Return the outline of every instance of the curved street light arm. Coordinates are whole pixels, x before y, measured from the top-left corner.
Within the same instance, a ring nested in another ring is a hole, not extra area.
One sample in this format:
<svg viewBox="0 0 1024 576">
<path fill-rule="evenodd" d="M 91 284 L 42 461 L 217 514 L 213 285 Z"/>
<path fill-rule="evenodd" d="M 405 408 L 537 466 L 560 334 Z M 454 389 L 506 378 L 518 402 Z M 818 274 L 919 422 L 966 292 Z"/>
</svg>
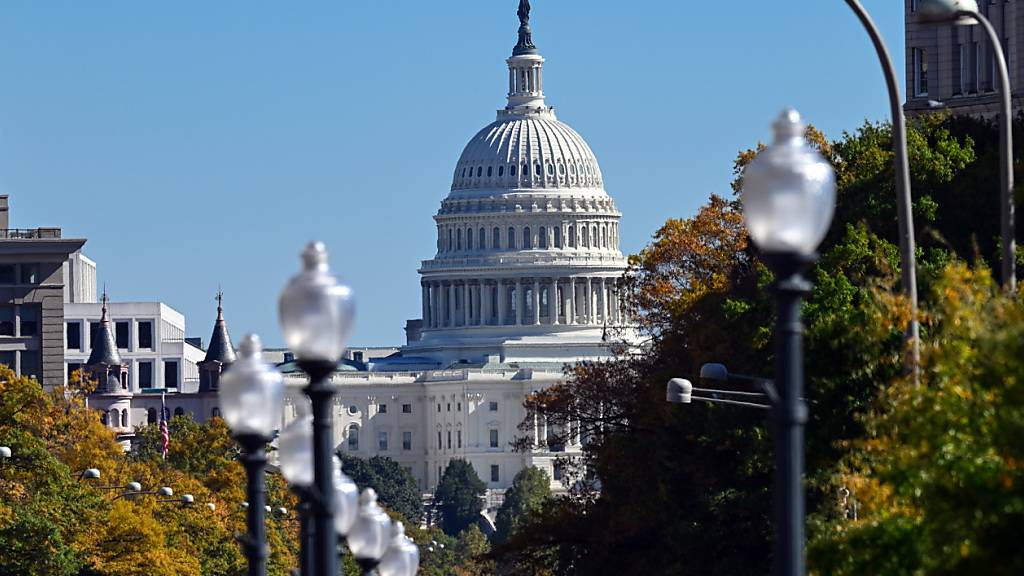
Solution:
<svg viewBox="0 0 1024 576">
<path fill-rule="evenodd" d="M 1016 290 L 1015 249 L 1015 220 L 1012 133 L 1012 88 L 1010 84 L 1006 59 L 1000 38 L 989 20 L 976 10 L 957 10 L 956 17 L 968 17 L 979 23 L 986 33 L 992 46 L 1000 79 L 1000 113 L 999 118 L 1000 140 L 1000 186 L 1001 190 L 1000 203 L 1002 249 L 1001 260 L 1001 270 L 1004 288 L 1013 294 Z"/>
<path fill-rule="evenodd" d="M 898 227 L 901 258 L 901 280 L 911 308 L 911 315 L 906 329 L 905 338 L 910 345 L 909 356 L 906 360 L 906 367 L 913 377 L 915 385 L 919 382 L 920 364 L 920 350 L 918 316 L 918 300 L 916 276 L 916 248 L 914 226 L 912 218 L 912 200 L 906 132 L 906 121 L 895 68 L 887 47 L 876 25 L 858 0 L 845 0 L 861 22 L 871 39 L 877 53 L 887 85 L 891 111 L 895 177 L 896 183 Z"/>
</svg>

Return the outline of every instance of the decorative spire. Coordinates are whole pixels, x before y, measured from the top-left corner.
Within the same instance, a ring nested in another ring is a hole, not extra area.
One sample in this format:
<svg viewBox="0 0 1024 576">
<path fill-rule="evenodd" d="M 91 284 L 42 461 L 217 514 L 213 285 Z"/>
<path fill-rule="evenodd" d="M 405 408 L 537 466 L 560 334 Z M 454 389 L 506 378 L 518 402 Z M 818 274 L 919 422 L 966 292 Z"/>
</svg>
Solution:
<svg viewBox="0 0 1024 576">
<path fill-rule="evenodd" d="M 100 324 L 91 344 L 92 350 L 86 363 L 86 367 L 107 366 L 120 366 L 122 361 L 117 348 L 108 313 L 108 298 L 105 286 L 102 296 L 101 317 Z"/>
<path fill-rule="evenodd" d="M 532 31 L 529 25 L 530 15 L 531 9 L 530 0 L 520 0 L 519 7 L 517 14 L 520 21 L 520 25 L 518 33 L 518 42 L 514 48 L 513 52 L 513 56 L 536 54 L 538 53 L 537 49 L 532 40 Z"/>
<path fill-rule="evenodd" d="M 226 326 L 226 322 L 223 316 L 223 292 L 219 288 L 216 296 L 217 304 L 217 316 L 213 332 L 211 336 L 204 362 L 217 361 L 224 365 L 233 363 L 236 359 L 236 355 Z"/>
</svg>

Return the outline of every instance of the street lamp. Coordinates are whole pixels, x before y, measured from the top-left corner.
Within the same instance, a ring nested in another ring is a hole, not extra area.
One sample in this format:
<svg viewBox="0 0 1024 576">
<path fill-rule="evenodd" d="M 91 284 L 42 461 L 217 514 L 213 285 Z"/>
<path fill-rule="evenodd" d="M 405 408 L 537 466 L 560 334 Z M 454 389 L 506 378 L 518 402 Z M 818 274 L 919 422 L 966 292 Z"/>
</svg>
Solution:
<svg viewBox="0 0 1024 576">
<path fill-rule="evenodd" d="M 377 494 L 372 488 L 366 488 L 359 497 L 359 510 L 355 522 L 352 526 L 347 538 L 348 545 L 356 561 L 363 570 L 364 575 L 371 575 L 380 562 L 391 543 L 391 523 L 390 519 L 377 503 Z"/>
<path fill-rule="evenodd" d="M 170 498 L 161 500 L 157 500 L 158 503 L 177 503 L 183 506 L 189 506 L 194 504 L 194 496 L 191 494 L 185 494 L 178 498 Z"/>
<path fill-rule="evenodd" d="M 281 374 L 264 363 L 261 356 L 261 342 L 255 334 L 245 336 L 240 346 L 238 358 L 222 376 L 219 388 L 222 415 L 236 440 L 242 447 L 241 460 L 247 474 L 247 512 L 248 534 L 244 541 L 250 576 L 265 576 L 268 553 L 264 520 L 265 492 L 264 472 L 267 462 L 265 447 L 272 439 L 283 408 L 284 386 Z"/>
<path fill-rule="evenodd" d="M 285 479 L 299 498 L 298 510 L 300 533 L 300 575 L 311 576 L 314 564 L 313 553 L 313 527 L 311 523 L 313 472 L 313 432 L 312 417 L 302 408 L 306 404 L 299 402 L 300 414 L 283 428 L 278 439 L 278 444 L 281 472 Z"/>
<path fill-rule="evenodd" d="M 1001 257 L 1001 271 L 1004 288 L 1012 292 L 1016 291 L 1015 250 L 1015 212 L 1013 188 L 1014 184 L 1013 166 L 1011 89 L 1006 59 L 1000 38 L 990 21 L 980 13 L 975 0 L 918 0 L 918 17 L 925 22 L 965 25 L 980 24 L 989 38 L 1000 79 L 1000 112 L 999 117 L 1000 139 L 1000 169 Z"/>
<path fill-rule="evenodd" d="M 906 122 L 896 69 L 880 32 L 870 16 L 858 0 L 845 0 L 854 12 L 867 32 L 875 48 L 887 86 L 892 122 L 892 147 L 894 155 L 894 171 L 897 200 L 898 233 L 901 258 L 901 280 L 911 311 L 904 338 L 910 343 L 910 371 L 916 386 L 919 379 L 920 350 L 919 327 L 917 318 L 918 302 L 916 275 L 916 253 L 915 233 L 912 212 L 912 200 L 906 130 Z"/>
<path fill-rule="evenodd" d="M 775 364 L 775 383 L 779 400 L 773 413 L 775 457 L 775 516 L 776 530 L 773 573 L 777 576 L 805 576 L 803 541 L 804 508 L 802 482 L 803 456 L 803 428 L 807 418 L 806 405 L 801 401 L 803 382 L 802 328 L 800 317 L 801 299 L 811 291 L 811 284 L 802 274 L 803 269 L 815 261 L 817 247 L 827 234 L 835 208 L 835 174 L 831 167 L 803 138 L 804 126 L 798 113 L 792 109 L 786 109 L 773 124 L 775 136 L 773 143 L 757 155 L 745 170 L 743 192 L 744 217 L 751 237 L 775 275 L 773 289 L 777 304 Z"/>
<path fill-rule="evenodd" d="M 343 355 L 351 330 L 354 313 L 352 289 L 329 272 L 326 247 L 320 242 L 311 242 L 302 253 L 303 270 L 289 281 L 279 299 L 279 317 L 285 340 L 295 356 L 297 364 L 311 379 L 304 391 L 311 401 L 313 418 L 313 501 L 315 541 L 314 552 L 318 573 L 337 574 L 337 533 L 334 525 L 335 499 L 332 464 L 333 448 L 333 432 L 332 400 L 335 390 L 330 378 Z"/>
<path fill-rule="evenodd" d="M 80 473 L 78 480 L 88 480 L 99 479 L 101 476 L 100 471 L 96 468 L 87 468 Z"/>
<path fill-rule="evenodd" d="M 6 446 L 0 446 L 0 465 L 4 464 L 4 461 L 12 457 L 12 452 L 10 447 Z"/>
<path fill-rule="evenodd" d="M 394 522 L 391 542 L 377 568 L 379 576 L 414 576 L 417 572 L 419 564 L 419 548 L 404 534 L 404 525 L 400 522 Z"/>
</svg>

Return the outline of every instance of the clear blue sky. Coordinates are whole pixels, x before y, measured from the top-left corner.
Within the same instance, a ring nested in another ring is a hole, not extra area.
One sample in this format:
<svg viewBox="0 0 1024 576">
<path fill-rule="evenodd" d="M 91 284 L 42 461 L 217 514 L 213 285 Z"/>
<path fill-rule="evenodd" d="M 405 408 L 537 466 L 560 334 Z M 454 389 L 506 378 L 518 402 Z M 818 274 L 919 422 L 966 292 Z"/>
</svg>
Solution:
<svg viewBox="0 0 1024 576">
<path fill-rule="evenodd" d="M 332 253 L 332 265 L 354 285 L 360 303 L 354 345 L 402 343 L 404 320 L 421 314 L 417 264 L 434 253 L 433 215 L 448 190 L 453 167 L 466 141 L 504 105 L 507 77 L 504 61 L 516 41 L 516 0 L 337 0 L 288 3 L 252 0 L 62 1 L 4 3 L 0 10 L 0 191 L 11 195 L 13 227 L 62 226 L 67 236 L 88 237 L 86 249 L 115 300 L 161 300 L 187 314 L 189 334 L 208 339 L 214 316 L 214 292 L 222 284 L 230 329 L 238 341 L 244 332 L 258 331 L 269 344 L 280 344 L 275 301 L 284 282 L 298 267 L 297 253 L 308 239 L 324 239 Z M 601 162 L 607 189 L 623 212 L 623 248 L 635 253 L 667 217 L 691 215 L 710 193 L 726 194 L 735 152 L 768 137 L 769 123 L 783 106 L 792 105 L 831 136 L 888 115 L 882 76 L 868 39 L 842 0 L 695 2 L 684 0 L 534 0 L 534 39 L 546 58 L 545 89 L 549 104 L 588 140 Z M 866 0 L 903 68 L 902 1 Z"/>
</svg>

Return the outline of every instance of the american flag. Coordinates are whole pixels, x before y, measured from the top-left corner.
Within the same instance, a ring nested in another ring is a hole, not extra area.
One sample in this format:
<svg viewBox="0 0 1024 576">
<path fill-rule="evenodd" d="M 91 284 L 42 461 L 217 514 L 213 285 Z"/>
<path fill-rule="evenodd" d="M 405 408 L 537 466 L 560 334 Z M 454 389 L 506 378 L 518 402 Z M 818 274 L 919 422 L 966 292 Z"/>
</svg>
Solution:
<svg viewBox="0 0 1024 576">
<path fill-rule="evenodd" d="M 162 444 L 162 456 L 165 461 L 168 455 L 169 439 L 169 431 L 167 421 L 167 417 L 165 399 L 165 397 L 162 393 L 161 398 L 161 415 L 160 428 Z"/>
</svg>

